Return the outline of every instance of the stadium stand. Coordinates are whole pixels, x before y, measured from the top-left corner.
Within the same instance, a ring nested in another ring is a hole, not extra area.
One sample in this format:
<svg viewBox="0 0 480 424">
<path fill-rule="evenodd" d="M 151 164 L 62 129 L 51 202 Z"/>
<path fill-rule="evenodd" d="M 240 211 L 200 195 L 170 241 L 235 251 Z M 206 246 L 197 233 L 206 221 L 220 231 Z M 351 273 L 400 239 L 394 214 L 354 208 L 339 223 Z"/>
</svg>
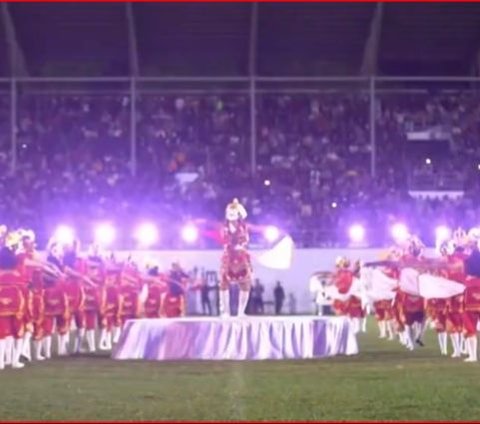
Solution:
<svg viewBox="0 0 480 424">
<path fill-rule="evenodd" d="M 390 223 L 403 220 L 428 243 L 433 245 L 435 224 L 472 226 L 480 222 L 477 202 L 480 172 L 478 82 L 473 78 L 411 80 L 403 76 L 427 75 L 464 76 L 476 71 L 476 58 L 480 42 L 477 29 L 480 5 L 429 5 L 429 13 L 423 13 L 421 4 L 388 4 L 383 6 L 374 87 L 369 75 L 363 73 L 377 4 L 261 4 L 256 8 L 250 4 L 106 4 L 72 3 L 36 5 L 16 3 L 3 6 L 0 34 L 0 75 L 0 140 L 0 217 L 5 224 L 33 227 L 42 245 L 58 222 L 71 222 L 87 240 L 92 223 L 110 218 L 127 229 L 143 218 L 155 219 L 163 228 L 159 247 L 182 247 L 176 227 L 193 218 L 215 220 L 222 216 L 222 207 L 234 196 L 242 197 L 255 224 L 274 224 L 290 232 L 299 246 L 334 246 L 349 243 L 345 228 L 357 221 L 366 226 L 370 245 L 388 244 Z M 131 238 L 127 233 L 119 242 L 128 248 Z M 253 58 L 256 78 L 248 79 Z M 201 240 L 202 247 L 215 246 L 215 241 Z"/>
</svg>

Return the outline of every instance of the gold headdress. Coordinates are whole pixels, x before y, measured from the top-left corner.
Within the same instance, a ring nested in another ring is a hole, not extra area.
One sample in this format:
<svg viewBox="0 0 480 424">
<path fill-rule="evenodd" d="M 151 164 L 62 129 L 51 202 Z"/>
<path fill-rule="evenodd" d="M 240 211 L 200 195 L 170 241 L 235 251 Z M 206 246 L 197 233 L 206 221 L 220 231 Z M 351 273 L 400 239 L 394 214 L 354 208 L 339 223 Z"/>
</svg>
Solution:
<svg viewBox="0 0 480 424">
<path fill-rule="evenodd" d="M 228 204 L 226 208 L 225 215 L 226 219 L 230 221 L 234 221 L 240 219 L 244 220 L 247 216 L 247 212 L 243 205 L 241 204 L 237 198 L 235 198 L 232 202 Z"/>
<path fill-rule="evenodd" d="M 337 257 L 337 258 L 335 263 L 337 268 L 347 268 L 350 266 L 350 262 L 348 258 L 341 256 Z"/>
</svg>

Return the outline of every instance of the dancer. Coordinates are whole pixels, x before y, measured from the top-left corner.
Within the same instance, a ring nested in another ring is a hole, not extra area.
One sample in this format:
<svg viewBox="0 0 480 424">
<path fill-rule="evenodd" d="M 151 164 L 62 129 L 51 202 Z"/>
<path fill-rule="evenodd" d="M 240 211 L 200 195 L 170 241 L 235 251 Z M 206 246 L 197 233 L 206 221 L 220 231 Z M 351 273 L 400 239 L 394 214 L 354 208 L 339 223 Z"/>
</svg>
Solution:
<svg viewBox="0 0 480 424">
<path fill-rule="evenodd" d="M 244 207 L 239 203 L 238 199 L 234 199 L 227 207 L 225 213 L 225 221 L 223 229 L 223 234 L 224 250 L 221 263 L 221 277 L 219 294 L 220 298 L 220 310 L 222 318 L 230 316 L 230 301 L 229 288 L 231 283 L 235 282 L 239 284 L 240 290 L 238 304 L 238 316 L 241 317 L 245 316 L 245 312 L 249 297 L 249 294 L 252 282 L 252 268 L 250 256 L 247 250 L 249 239 L 247 225 L 245 221 L 247 213 Z"/>
</svg>

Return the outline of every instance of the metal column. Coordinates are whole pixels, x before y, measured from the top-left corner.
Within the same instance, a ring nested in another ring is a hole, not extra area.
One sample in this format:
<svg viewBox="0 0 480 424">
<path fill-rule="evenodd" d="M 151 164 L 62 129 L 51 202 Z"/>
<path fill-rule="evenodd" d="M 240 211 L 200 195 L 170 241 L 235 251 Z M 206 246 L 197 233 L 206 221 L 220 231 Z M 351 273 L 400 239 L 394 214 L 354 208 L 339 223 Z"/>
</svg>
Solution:
<svg viewBox="0 0 480 424">
<path fill-rule="evenodd" d="M 136 175 L 137 165 L 137 140 L 136 115 L 137 117 L 136 108 L 137 101 L 136 88 L 136 79 L 131 77 L 130 86 L 130 156 L 131 172 L 134 177 Z"/>
<path fill-rule="evenodd" d="M 12 78 L 10 86 L 10 126 L 11 148 L 11 173 L 14 174 L 16 170 L 17 162 L 17 84 L 15 78 Z"/>
<path fill-rule="evenodd" d="M 375 78 L 371 76 L 370 81 L 370 85 L 369 89 L 370 97 L 370 134 L 371 156 L 371 173 L 372 177 L 376 177 L 376 103 L 375 82 Z"/>
</svg>

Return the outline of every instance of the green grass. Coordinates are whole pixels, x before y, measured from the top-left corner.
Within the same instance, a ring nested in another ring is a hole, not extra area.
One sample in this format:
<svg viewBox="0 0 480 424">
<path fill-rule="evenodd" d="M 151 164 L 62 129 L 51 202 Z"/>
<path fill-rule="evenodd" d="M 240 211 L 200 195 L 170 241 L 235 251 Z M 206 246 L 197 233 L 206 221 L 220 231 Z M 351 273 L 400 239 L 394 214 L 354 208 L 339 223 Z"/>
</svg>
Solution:
<svg viewBox="0 0 480 424">
<path fill-rule="evenodd" d="M 480 364 L 470 364 L 439 356 L 435 333 L 427 332 L 426 347 L 408 353 L 396 342 L 378 340 L 375 325 L 371 322 L 368 334 L 360 337 L 360 355 L 353 357 L 340 357 L 322 360 L 251 362 L 192 362 L 174 363 L 114 361 L 101 356 L 54 359 L 48 362 L 31 364 L 23 370 L 15 371 L 10 369 L 0 372 L 0 420 L 240 420 L 480 420 Z"/>
</svg>

